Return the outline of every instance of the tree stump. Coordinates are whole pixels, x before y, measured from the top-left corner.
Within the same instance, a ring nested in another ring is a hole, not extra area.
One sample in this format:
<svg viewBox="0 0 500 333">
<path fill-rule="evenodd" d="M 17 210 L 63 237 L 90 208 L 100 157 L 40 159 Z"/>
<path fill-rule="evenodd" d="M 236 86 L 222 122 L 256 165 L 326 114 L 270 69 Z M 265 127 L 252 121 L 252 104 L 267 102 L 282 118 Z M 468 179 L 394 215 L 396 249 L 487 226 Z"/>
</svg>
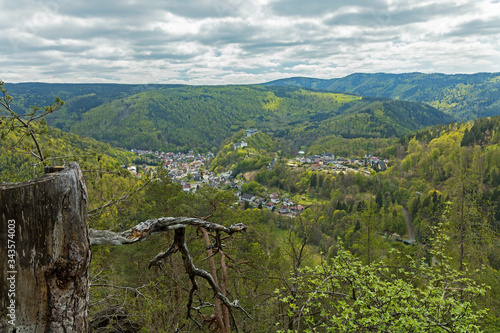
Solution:
<svg viewBox="0 0 500 333">
<path fill-rule="evenodd" d="M 88 231 L 87 208 L 87 192 L 81 171 L 77 163 L 72 163 L 62 171 L 55 169 L 49 171 L 57 171 L 31 181 L 19 183 L 0 184 L 0 212 L 1 218 L 0 235 L 0 332 L 88 332 L 88 304 L 89 268 L 91 255 Z"/>
</svg>

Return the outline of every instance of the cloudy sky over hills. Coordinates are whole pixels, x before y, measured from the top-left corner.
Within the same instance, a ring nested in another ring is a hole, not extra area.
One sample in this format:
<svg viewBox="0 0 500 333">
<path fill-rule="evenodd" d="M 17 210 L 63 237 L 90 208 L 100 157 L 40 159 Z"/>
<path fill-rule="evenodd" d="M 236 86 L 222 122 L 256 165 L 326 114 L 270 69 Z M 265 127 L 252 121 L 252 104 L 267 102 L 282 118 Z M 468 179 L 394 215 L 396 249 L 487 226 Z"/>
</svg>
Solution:
<svg viewBox="0 0 500 333">
<path fill-rule="evenodd" d="M 258 83 L 291 76 L 303 76 L 323 78 L 341 77 L 356 72 L 436 72 L 449 73 L 500 72 L 500 0 L 411 1 L 395 0 L 169 0 L 165 1 L 147 0 L 77 0 L 0 0 L 0 79 L 7 82 L 41 81 L 48 82 L 180 83 L 205 84 Z"/>
</svg>

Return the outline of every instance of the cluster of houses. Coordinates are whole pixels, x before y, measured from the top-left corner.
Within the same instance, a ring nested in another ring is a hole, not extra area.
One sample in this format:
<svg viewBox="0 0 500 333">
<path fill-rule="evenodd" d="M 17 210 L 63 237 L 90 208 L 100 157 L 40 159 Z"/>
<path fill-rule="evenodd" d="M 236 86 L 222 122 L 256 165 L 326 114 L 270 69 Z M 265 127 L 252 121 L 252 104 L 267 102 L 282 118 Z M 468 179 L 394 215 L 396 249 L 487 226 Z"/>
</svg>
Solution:
<svg viewBox="0 0 500 333">
<path fill-rule="evenodd" d="M 305 210 L 305 207 L 297 204 L 290 200 L 288 197 L 284 197 L 282 203 L 277 192 L 271 193 L 268 198 L 258 197 L 252 194 L 247 193 L 241 194 L 241 192 L 236 192 L 240 202 L 248 202 L 251 206 L 256 207 L 260 207 L 265 208 L 277 213 L 292 217 L 299 215 Z"/>
<path fill-rule="evenodd" d="M 198 154 L 191 150 L 187 153 L 161 152 L 157 151 L 132 149 L 131 151 L 140 156 L 147 154 L 152 155 L 163 162 L 168 171 L 172 181 L 180 183 L 184 192 L 195 192 L 199 187 L 210 186 L 218 188 L 224 187 L 235 188 L 240 203 L 248 202 L 251 206 L 265 208 L 277 213 L 293 217 L 302 213 L 306 207 L 295 203 L 285 196 L 281 201 L 277 192 L 270 194 L 268 198 L 261 198 L 248 193 L 241 193 L 241 186 L 243 182 L 233 177 L 231 171 L 217 174 L 205 170 L 205 163 L 215 156 L 211 153 L 205 154 Z M 377 171 L 386 171 L 388 160 L 383 160 L 369 154 L 363 159 L 345 159 L 341 157 L 336 157 L 333 153 L 325 152 L 320 155 L 313 155 L 305 156 L 304 152 L 300 151 L 294 163 L 309 164 L 312 170 L 318 171 L 323 170 L 348 170 L 352 168 L 369 167 Z M 259 131 L 255 129 L 246 130 L 246 136 L 250 137 Z M 235 149 L 246 147 L 247 143 L 242 140 L 240 143 L 235 144 Z M 131 166 L 127 169 L 134 174 L 138 175 L 136 166 Z M 273 168 L 277 162 L 274 158 L 267 167 L 268 170 Z M 143 164 L 142 168 L 147 172 L 148 166 Z M 293 167 L 298 164 L 288 163 Z"/>
<path fill-rule="evenodd" d="M 179 180 L 172 178 L 174 182 L 179 182 L 182 186 L 182 190 L 186 192 L 190 192 L 194 193 L 200 187 L 207 186 L 211 186 L 217 188 L 225 187 L 236 188 L 241 188 L 241 181 L 231 176 L 231 171 L 225 172 L 218 175 L 214 173 L 210 172 L 205 172 L 201 171 L 200 173 L 195 175 L 191 180 L 187 179 Z"/>
<path fill-rule="evenodd" d="M 336 171 L 341 170 L 348 170 L 352 168 L 369 167 L 377 171 L 385 171 L 389 161 L 386 159 L 382 160 L 370 154 L 366 154 L 364 159 L 345 159 L 342 157 L 335 157 L 334 153 L 325 152 L 320 155 L 308 155 L 307 157 L 303 151 L 299 151 L 295 162 L 302 164 L 309 164 L 313 171 L 325 171 L 332 170 Z M 297 164 L 290 163 L 289 165 L 295 167 Z"/>
<path fill-rule="evenodd" d="M 139 150 L 133 149 L 130 151 L 139 156 L 146 155 L 153 155 L 163 163 L 168 169 L 173 180 L 178 180 L 187 177 L 190 175 L 194 176 L 199 175 L 202 168 L 207 160 L 214 157 L 213 153 L 203 154 L 195 154 L 193 150 L 191 150 L 187 153 L 175 152 L 163 152 L 147 150 Z M 136 176 L 138 171 L 136 166 L 129 166 L 128 170 Z M 147 165 L 143 163 L 142 167 L 144 171 L 148 172 L 149 170 Z"/>
<path fill-rule="evenodd" d="M 196 154 L 192 151 L 185 153 L 164 152 L 137 150 L 134 149 L 131 151 L 140 156 L 146 154 L 152 154 L 163 162 L 169 171 L 169 175 L 173 181 L 179 183 L 182 187 L 182 191 L 194 193 L 199 187 L 210 186 L 218 188 L 225 187 L 233 188 L 237 191 L 236 194 L 240 203 L 247 202 L 252 206 L 265 208 L 277 213 L 293 217 L 303 212 L 304 206 L 296 204 L 286 197 L 281 200 L 276 192 L 270 194 L 268 198 L 257 197 L 249 193 L 242 194 L 241 189 L 242 181 L 234 178 L 231 171 L 228 171 L 218 174 L 212 172 L 206 171 L 202 167 L 209 158 L 213 158 L 213 154 Z M 132 166 L 128 168 L 131 172 L 136 172 L 136 166 Z M 147 168 L 144 164 L 142 167 Z"/>
<path fill-rule="evenodd" d="M 210 186 L 218 188 L 222 187 L 241 188 L 241 181 L 232 177 L 232 172 L 229 171 L 218 174 L 205 170 L 205 163 L 215 156 L 211 153 L 205 154 L 196 154 L 191 150 L 187 153 L 162 152 L 146 150 L 140 150 L 132 149 L 131 151 L 140 156 L 145 154 L 152 155 L 163 162 L 169 173 L 168 173 L 173 182 L 179 183 L 182 187 L 182 190 L 186 192 L 195 192 L 199 187 L 206 186 Z M 132 165 L 127 168 L 132 174 L 140 176 L 137 172 L 138 166 Z M 146 164 L 140 166 L 146 172 L 151 171 Z"/>
</svg>

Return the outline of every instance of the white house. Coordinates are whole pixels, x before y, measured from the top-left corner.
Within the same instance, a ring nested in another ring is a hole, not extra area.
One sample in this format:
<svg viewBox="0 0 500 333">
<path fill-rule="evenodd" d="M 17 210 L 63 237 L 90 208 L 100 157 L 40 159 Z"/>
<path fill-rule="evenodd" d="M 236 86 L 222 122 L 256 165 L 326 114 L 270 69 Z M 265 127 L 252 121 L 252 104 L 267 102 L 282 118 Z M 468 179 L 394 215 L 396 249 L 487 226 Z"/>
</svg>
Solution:
<svg viewBox="0 0 500 333">
<path fill-rule="evenodd" d="M 138 174 L 137 173 L 137 169 L 136 166 L 133 165 L 127 168 L 128 172 L 129 171 L 134 175 Z"/>
<path fill-rule="evenodd" d="M 244 141 L 239 142 L 241 143 L 235 143 L 234 145 L 234 149 L 237 150 L 241 148 L 247 147 L 249 145 Z"/>
<path fill-rule="evenodd" d="M 246 136 L 248 137 L 252 136 L 252 135 L 257 133 L 259 131 L 256 129 L 249 129 L 247 130 L 246 131 Z"/>
<path fill-rule="evenodd" d="M 253 202 L 254 199 L 255 201 L 255 196 L 251 195 L 253 194 L 248 194 L 246 193 L 241 196 L 241 201 Z"/>
</svg>

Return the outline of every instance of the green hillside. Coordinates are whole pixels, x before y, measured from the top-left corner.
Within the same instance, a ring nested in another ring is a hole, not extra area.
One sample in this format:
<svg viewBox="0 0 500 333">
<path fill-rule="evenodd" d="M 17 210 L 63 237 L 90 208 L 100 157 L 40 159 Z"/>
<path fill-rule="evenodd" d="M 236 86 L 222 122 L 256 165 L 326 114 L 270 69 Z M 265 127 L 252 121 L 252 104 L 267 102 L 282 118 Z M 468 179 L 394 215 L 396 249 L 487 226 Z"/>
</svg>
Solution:
<svg viewBox="0 0 500 333">
<path fill-rule="evenodd" d="M 13 107 L 15 111 L 19 111 L 28 108 L 33 105 L 48 105 L 53 102 L 55 96 L 59 97 L 66 102 L 67 115 L 76 116 L 102 104 L 116 99 L 123 98 L 145 91 L 154 90 L 160 87 L 178 87 L 182 85 L 176 85 L 134 84 L 100 84 L 96 83 L 88 84 L 54 83 L 42 83 L 28 82 L 26 83 L 6 83 L 5 87 L 14 98 Z"/>
<path fill-rule="evenodd" d="M 402 101 L 386 100 L 380 100 L 368 98 L 363 99 L 340 114 L 334 116 L 321 122 L 306 122 L 296 126 L 289 131 L 287 135 L 304 145 L 308 146 L 313 142 L 317 140 L 323 140 L 333 135 L 340 136 L 347 139 L 362 138 L 383 138 L 398 137 L 423 127 L 433 125 L 439 123 L 448 123 L 451 119 L 447 116 L 431 107 L 419 104 Z"/>
<path fill-rule="evenodd" d="M 90 226 L 104 230 L 124 230 L 142 221 L 163 216 L 205 216 L 208 221 L 225 225 L 243 223 L 249 227 L 246 233 L 225 237 L 213 236 L 222 243 L 218 251 L 193 228 L 187 227 L 185 240 L 191 251 L 192 263 L 217 278 L 217 284 L 225 295 L 250 313 L 253 319 L 236 310 L 231 325 L 247 332 L 288 332 L 294 322 L 319 332 L 346 330 L 345 321 L 350 322 L 349 331 L 364 332 L 381 328 L 396 332 L 412 331 L 497 332 L 500 325 L 500 175 L 500 117 L 421 128 L 426 124 L 437 124 L 449 118 L 432 107 L 410 102 L 313 91 L 286 87 L 229 87 L 175 87 L 144 91 L 107 101 L 86 111 L 70 112 L 68 108 L 56 112 L 51 121 L 61 127 L 83 132 L 123 146 L 129 142 L 162 145 L 167 129 L 169 145 L 195 143 L 207 148 L 229 133 L 212 164 L 214 170 L 252 171 L 252 182 L 241 184 L 242 191 L 270 199 L 270 193 L 277 193 L 281 202 L 292 200 L 294 206 L 307 205 L 299 216 L 282 215 L 267 209 L 233 204 L 238 200 L 231 191 L 201 185 L 195 193 L 185 193 L 179 184 L 172 183 L 167 170 L 160 168 L 151 182 L 105 173 L 85 173 L 89 195 Z M 101 310 L 120 306 L 125 319 L 144 332 L 170 332 L 181 326 L 187 331 L 207 332 L 218 328 L 212 320 L 214 293 L 210 288 L 199 288 L 193 302 L 201 308 L 191 313 L 198 323 L 186 316 L 187 306 L 192 300 L 192 276 L 185 273 L 182 255 L 170 256 L 162 267 L 146 268 L 150 259 L 168 247 L 174 235 L 166 233 L 132 245 L 120 247 L 102 246 L 93 248 L 91 268 L 92 285 L 89 303 L 93 323 Z M 83 169 L 118 170 L 132 158 L 131 154 L 96 141 L 49 127 L 37 137 L 49 162 L 60 165 L 76 158 Z M 317 171 L 305 166 L 295 168 L 279 160 L 270 168 L 264 167 L 277 155 L 285 160 L 288 150 L 300 143 L 319 153 L 332 147 L 367 150 L 389 160 L 387 170 L 375 174 L 358 170 Z M 29 141 L 16 136 L 20 131 L 3 136 L 0 145 L 0 174 L 4 180 L 32 178 L 34 157 L 13 151 L 11 146 L 30 151 Z M 240 128 L 259 128 L 259 132 L 249 137 Z M 233 144 L 247 142 L 243 150 Z M 438 319 L 440 327 L 428 326 Z M 80 117 L 79 121 L 66 116 L 71 114 Z M 413 129 L 420 130 L 395 139 Z"/>
<path fill-rule="evenodd" d="M 49 124 L 65 131 L 72 132 L 125 148 L 160 149 L 164 150 L 176 147 L 197 147 L 207 149 L 219 146 L 222 139 L 229 137 L 241 129 L 254 127 L 270 135 L 285 138 L 293 146 L 310 144 L 320 137 L 338 135 L 347 138 L 361 137 L 368 138 L 384 138 L 403 135 L 425 126 L 449 122 L 453 119 L 431 107 L 420 104 L 376 98 L 367 98 L 355 95 L 311 91 L 299 88 L 251 86 L 164 86 L 72 85 L 27 84 L 23 93 L 22 84 L 6 86 L 15 98 L 17 108 L 25 108 L 43 92 L 66 99 L 66 106 L 46 119 Z"/>
<path fill-rule="evenodd" d="M 453 116 L 458 120 L 467 120 L 496 115 L 500 115 L 500 73 L 455 74 L 457 75 L 412 73 L 398 74 L 387 74 L 383 73 L 369 74 L 359 73 L 340 78 L 325 80 L 310 78 L 291 78 L 273 81 L 265 84 L 267 86 L 291 86 L 339 92 L 353 93 L 365 96 L 370 96 L 421 102 L 435 107 L 444 112 Z"/>
<path fill-rule="evenodd" d="M 230 169 L 236 174 L 242 172 L 260 169 L 268 164 L 276 156 L 276 152 L 280 150 L 280 143 L 262 132 L 259 132 L 247 138 L 244 129 L 233 135 L 230 139 L 226 139 L 211 165 L 211 169 L 217 172 L 221 172 Z M 243 142 L 248 145 L 242 148 L 234 145 Z"/>
<path fill-rule="evenodd" d="M 89 138 L 84 137 L 71 133 L 67 133 L 55 128 L 48 127 L 46 133 L 38 137 L 39 143 L 44 152 L 48 165 L 62 165 L 67 164 L 71 161 L 77 161 L 83 169 L 119 172 L 123 170 L 120 166 L 128 163 L 134 159 L 133 154 Z M 34 178 L 43 174 L 43 165 L 38 163 L 40 161 L 31 155 L 26 153 L 26 149 L 34 143 L 28 140 L 21 140 L 21 136 L 11 133 L 0 140 L 0 182 L 11 181 L 20 181 Z"/>
</svg>

